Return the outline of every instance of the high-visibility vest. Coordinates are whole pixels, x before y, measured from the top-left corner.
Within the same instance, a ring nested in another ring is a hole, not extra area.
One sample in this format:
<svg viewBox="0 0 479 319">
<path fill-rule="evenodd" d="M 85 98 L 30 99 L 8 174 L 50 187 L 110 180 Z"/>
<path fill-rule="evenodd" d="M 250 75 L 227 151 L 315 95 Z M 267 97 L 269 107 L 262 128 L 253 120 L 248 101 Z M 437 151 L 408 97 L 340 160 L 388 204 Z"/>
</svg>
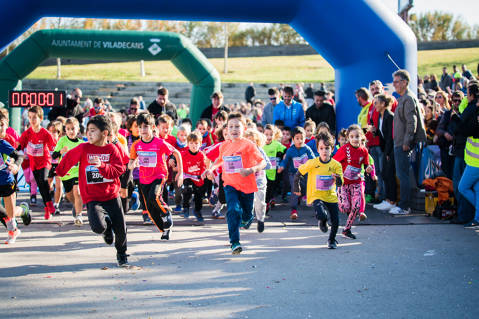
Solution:
<svg viewBox="0 0 479 319">
<path fill-rule="evenodd" d="M 469 137 L 468 136 L 465 148 L 465 155 L 464 159 L 466 164 L 470 166 L 477 167 L 479 167 L 479 138 L 475 138 Z"/>
</svg>

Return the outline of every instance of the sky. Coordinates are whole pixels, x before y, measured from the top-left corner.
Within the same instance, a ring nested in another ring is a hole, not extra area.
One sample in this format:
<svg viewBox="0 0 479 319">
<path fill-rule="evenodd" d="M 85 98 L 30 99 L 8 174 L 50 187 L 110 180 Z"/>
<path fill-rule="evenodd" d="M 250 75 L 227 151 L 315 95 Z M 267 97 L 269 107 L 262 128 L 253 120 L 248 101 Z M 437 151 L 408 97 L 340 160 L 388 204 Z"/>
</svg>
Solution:
<svg viewBox="0 0 479 319">
<path fill-rule="evenodd" d="M 414 7 L 410 11 L 410 13 L 424 13 L 430 11 L 440 11 L 452 13 L 456 17 L 460 16 L 471 26 L 475 25 L 475 24 L 479 25 L 479 0 L 414 0 Z M 379 0 L 382 1 L 389 7 L 396 12 L 398 8 L 398 0 Z"/>
</svg>

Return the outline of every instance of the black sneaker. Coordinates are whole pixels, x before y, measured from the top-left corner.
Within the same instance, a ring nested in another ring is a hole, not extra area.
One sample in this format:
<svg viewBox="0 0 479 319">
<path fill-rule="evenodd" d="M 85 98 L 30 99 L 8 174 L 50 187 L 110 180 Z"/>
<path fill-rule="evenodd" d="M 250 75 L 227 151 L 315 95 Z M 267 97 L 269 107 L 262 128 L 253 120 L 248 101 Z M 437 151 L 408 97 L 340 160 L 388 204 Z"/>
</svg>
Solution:
<svg viewBox="0 0 479 319">
<path fill-rule="evenodd" d="M 163 227 L 164 229 L 168 229 L 172 227 L 173 226 L 173 222 L 172 218 L 171 213 L 172 212 L 168 211 L 165 216 L 161 217 L 163 221 Z"/>
<path fill-rule="evenodd" d="M 326 233 L 328 230 L 327 220 L 319 220 L 318 222 L 318 226 L 320 230 L 324 233 Z"/>
<path fill-rule="evenodd" d="M 105 219 L 107 223 L 107 227 L 104 233 L 103 234 L 103 238 L 106 244 L 111 246 L 114 240 L 114 236 L 111 225 L 111 221 L 109 218 L 105 218 Z"/>
<path fill-rule="evenodd" d="M 162 233 L 161 240 L 169 240 L 171 231 L 171 229 L 168 229 L 166 230 Z"/>
<path fill-rule="evenodd" d="M 117 253 L 117 259 L 118 267 L 129 267 L 129 265 L 127 257 L 130 256 L 124 253 L 120 254 L 121 253 Z"/>
<path fill-rule="evenodd" d="M 36 195 L 31 195 L 30 200 L 30 205 L 35 206 L 37 204 L 37 200 Z"/>
<path fill-rule="evenodd" d="M 343 237 L 351 239 L 356 239 L 356 236 L 352 233 L 350 229 L 346 231 L 343 231 L 342 233 Z"/>
<path fill-rule="evenodd" d="M 335 249 L 337 248 L 337 244 L 338 242 L 334 239 L 328 239 L 328 249 Z"/>
<path fill-rule="evenodd" d="M 257 230 L 260 234 L 261 233 L 264 231 L 265 226 L 263 221 L 258 221 L 257 224 Z"/>
<path fill-rule="evenodd" d="M 203 222 L 204 220 L 203 216 L 202 215 L 201 211 L 194 211 L 194 214 L 198 222 Z"/>
<path fill-rule="evenodd" d="M 28 204 L 24 202 L 21 202 L 19 206 L 23 209 L 23 213 L 21 214 L 21 218 L 23 222 L 24 225 L 27 226 L 31 223 L 32 219 L 29 208 Z"/>
<path fill-rule="evenodd" d="M 238 242 L 239 243 L 235 243 L 231 245 L 232 253 L 233 255 L 237 255 L 241 253 L 242 252 L 242 248 L 240 243 Z"/>
</svg>

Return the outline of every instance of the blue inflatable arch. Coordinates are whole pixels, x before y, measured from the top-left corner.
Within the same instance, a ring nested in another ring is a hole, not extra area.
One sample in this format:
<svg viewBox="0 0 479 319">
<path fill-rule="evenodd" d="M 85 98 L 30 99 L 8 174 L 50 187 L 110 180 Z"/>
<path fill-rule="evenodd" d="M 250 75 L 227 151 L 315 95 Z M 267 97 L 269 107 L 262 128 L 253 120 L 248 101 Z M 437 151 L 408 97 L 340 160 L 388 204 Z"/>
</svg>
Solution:
<svg viewBox="0 0 479 319">
<path fill-rule="evenodd" d="M 378 0 L 186 0 L 83 0 L 79 2 L 70 0 L 17 0 L 0 2 L 0 47 L 4 47 L 41 18 L 51 16 L 91 18 L 164 19 L 168 20 L 242 22 L 265 22 L 290 24 L 304 39 L 334 67 L 335 71 L 337 110 L 337 127 L 342 128 L 356 122 L 359 107 L 355 99 L 354 93 L 357 88 L 368 85 L 371 80 L 378 79 L 385 83 L 391 82 L 391 74 L 397 69 L 388 56 L 389 55 L 399 67 L 407 69 L 411 75 L 413 89 L 416 84 L 417 68 L 417 47 L 415 35 L 400 18 Z M 159 81 L 162 74 L 158 74 Z"/>
</svg>

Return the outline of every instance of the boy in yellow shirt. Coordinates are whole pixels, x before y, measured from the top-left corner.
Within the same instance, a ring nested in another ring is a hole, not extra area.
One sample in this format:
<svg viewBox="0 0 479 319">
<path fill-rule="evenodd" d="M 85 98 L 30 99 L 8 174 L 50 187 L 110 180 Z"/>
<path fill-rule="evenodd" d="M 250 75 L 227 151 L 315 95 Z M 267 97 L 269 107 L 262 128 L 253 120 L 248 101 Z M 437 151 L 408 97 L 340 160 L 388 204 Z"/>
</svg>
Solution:
<svg viewBox="0 0 479 319">
<path fill-rule="evenodd" d="M 300 183 L 300 179 L 303 175 L 308 174 L 307 185 L 307 200 L 308 204 L 313 204 L 316 214 L 316 218 L 319 220 L 318 225 L 321 231 L 325 233 L 328 231 L 327 221 L 328 217 L 327 213 L 328 211 L 332 226 L 328 241 L 328 249 L 335 249 L 337 246 L 336 235 L 338 228 L 339 221 L 338 216 L 338 200 L 336 191 L 336 187 L 341 186 L 343 181 L 342 176 L 342 167 L 339 162 L 331 158 L 334 142 L 332 135 L 328 132 L 317 134 L 316 140 L 319 157 L 309 160 L 300 166 L 294 178 L 293 189 L 295 194 L 301 194 Z"/>
</svg>

